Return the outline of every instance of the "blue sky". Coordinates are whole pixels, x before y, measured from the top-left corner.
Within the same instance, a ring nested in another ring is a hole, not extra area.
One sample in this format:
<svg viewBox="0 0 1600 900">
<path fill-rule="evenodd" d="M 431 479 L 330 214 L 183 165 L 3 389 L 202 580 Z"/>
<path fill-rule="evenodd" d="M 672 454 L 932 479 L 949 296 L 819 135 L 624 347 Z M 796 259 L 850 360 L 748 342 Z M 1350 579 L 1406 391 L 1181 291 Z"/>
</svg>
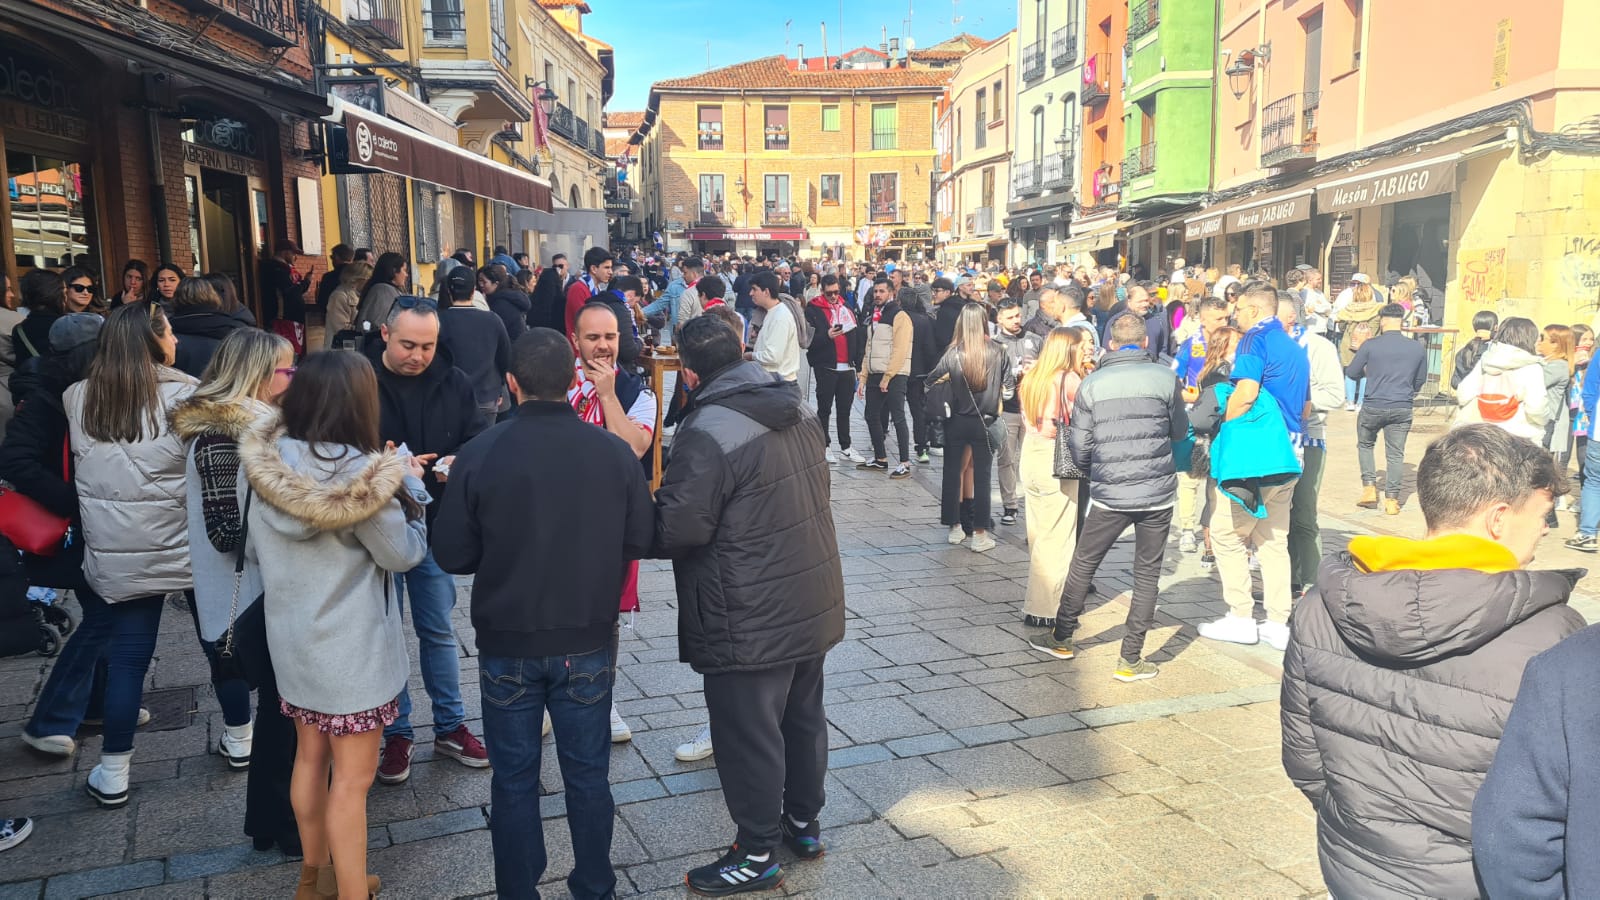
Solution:
<svg viewBox="0 0 1600 900">
<path fill-rule="evenodd" d="M 793 56 L 797 44 L 804 44 L 807 56 L 821 56 L 821 22 L 826 20 L 829 55 L 840 51 L 839 25 L 840 7 L 837 0 L 710 2 L 695 0 L 666 4 L 645 3 L 640 0 L 588 0 L 593 12 L 584 18 L 584 31 L 616 47 L 616 90 L 607 108 L 613 110 L 643 110 L 650 85 L 657 80 L 691 75 L 707 69 L 707 45 L 710 41 L 710 68 L 785 52 L 785 24 L 788 20 L 788 55 Z M 844 40 L 848 47 L 879 45 L 884 26 L 892 37 L 905 34 L 908 14 L 911 20 L 909 32 L 918 47 L 931 46 L 961 30 L 992 39 L 1016 26 L 1016 5 L 1005 0 L 873 0 L 844 0 Z M 962 19 L 952 28 L 952 15 Z"/>
</svg>

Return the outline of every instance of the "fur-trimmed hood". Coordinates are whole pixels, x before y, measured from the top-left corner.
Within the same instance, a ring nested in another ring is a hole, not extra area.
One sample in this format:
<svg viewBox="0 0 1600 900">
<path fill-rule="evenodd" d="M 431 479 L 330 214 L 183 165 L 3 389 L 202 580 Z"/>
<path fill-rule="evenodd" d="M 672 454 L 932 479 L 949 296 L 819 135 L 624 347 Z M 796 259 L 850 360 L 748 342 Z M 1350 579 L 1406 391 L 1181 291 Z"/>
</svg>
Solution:
<svg viewBox="0 0 1600 900">
<path fill-rule="evenodd" d="M 191 396 L 177 405 L 170 414 L 170 423 L 174 432 L 186 443 L 208 432 L 220 434 L 237 441 L 259 420 L 271 410 L 265 403 L 249 399 L 234 403 L 222 403 Z"/>
<path fill-rule="evenodd" d="M 343 446 L 344 455 L 331 461 L 311 453 L 308 443 L 288 437 L 277 415 L 246 431 L 241 441 L 241 457 L 249 483 L 261 500 L 305 526 L 311 532 L 344 530 L 368 520 L 393 500 L 408 474 L 405 465 L 393 450 L 367 454 Z"/>
</svg>

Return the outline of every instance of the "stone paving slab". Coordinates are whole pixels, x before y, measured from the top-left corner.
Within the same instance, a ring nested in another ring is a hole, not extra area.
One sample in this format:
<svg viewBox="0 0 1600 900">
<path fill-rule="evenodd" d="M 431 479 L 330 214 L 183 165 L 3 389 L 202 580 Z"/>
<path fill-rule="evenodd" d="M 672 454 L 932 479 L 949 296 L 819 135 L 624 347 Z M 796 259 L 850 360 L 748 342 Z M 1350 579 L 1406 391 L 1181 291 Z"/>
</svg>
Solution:
<svg viewBox="0 0 1600 900">
<path fill-rule="evenodd" d="M 964 897 L 1289 897 L 1322 895 L 1311 809 L 1281 772 L 1276 698 L 1282 657 L 1266 647 L 1219 646 L 1195 639 L 1194 625 L 1224 612 L 1216 577 L 1172 544 L 1163 565 L 1161 605 L 1146 650 L 1162 667 L 1160 678 L 1128 686 L 1111 680 L 1131 579 L 1131 542 L 1117 543 L 1096 579 L 1101 592 L 1084 615 L 1079 658 L 1060 662 L 1028 649 L 1020 619 L 1027 555 L 1023 527 L 997 528 L 1000 547 L 986 555 L 948 545 L 937 519 L 940 459 L 903 482 L 841 466 L 834 471 L 834 508 L 847 582 L 847 636 L 826 661 L 830 757 L 824 861 L 787 865 L 783 894 L 815 898 Z M 0 858 L 0 899 L 56 897 L 258 897 L 287 895 L 298 866 L 251 849 L 241 830 L 243 779 L 206 750 L 220 737 L 220 715 L 185 615 L 166 612 L 148 686 L 197 688 L 195 710 L 177 730 L 139 735 L 131 803 L 117 811 L 97 810 L 82 790 L 100 743 L 90 735 L 77 758 L 40 759 L 15 740 L 50 663 L 36 657 L 0 660 L 0 811 L 37 817 L 35 837 Z M 700 678 L 677 660 L 675 594 L 669 565 L 647 561 L 640 572 L 644 609 L 623 633 L 616 697 L 636 736 L 611 750 L 613 790 L 618 806 L 614 858 L 623 895 L 681 897 L 683 871 L 711 859 L 733 837 L 712 759 L 686 765 L 671 754 L 705 722 Z M 369 802 L 371 861 L 391 897 L 491 897 L 494 887 L 488 831 L 489 774 L 433 756 L 428 703 L 417 703 L 417 761 L 406 785 L 374 787 Z M 540 775 L 550 864 L 544 891 L 561 898 L 571 857 L 562 787 L 551 751 Z M 1324 540 L 1330 551 L 1361 531 L 1420 534 L 1414 504 L 1392 519 L 1325 500 Z M 1335 414 L 1326 498 L 1353 496 L 1353 415 Z M 476 729 L 479 701 L 465 583 L 457 612 L 464 698 Z M 1580 564 L 1582 560 L 1546 540 L 1540 564 Z M 1574 603 L 1594 619 L 1600 608 L 1587 594 Z M 1415 435 L 1407 459 L 1418 459 L 1428 436 Z M 413 663 L 413 697 L 424 697 Z"/>
</svg>

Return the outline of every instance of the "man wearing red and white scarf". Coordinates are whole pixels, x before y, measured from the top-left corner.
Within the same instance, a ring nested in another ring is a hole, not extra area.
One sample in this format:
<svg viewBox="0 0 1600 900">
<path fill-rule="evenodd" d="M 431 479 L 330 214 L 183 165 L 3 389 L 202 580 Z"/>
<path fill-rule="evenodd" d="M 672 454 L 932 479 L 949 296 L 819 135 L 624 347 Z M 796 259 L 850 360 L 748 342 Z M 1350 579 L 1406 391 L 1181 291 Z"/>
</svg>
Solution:
<svg viewBox="0 0 1600 900">
<path fill-rule="evenodd" d="M 850 416 L 857 385 L 852 348 L 857 323 L 854 313 L 843 302 L 839 276 L 828 274 L 821 279 L 822 293 L 813 298 L 805 309 L 805 315 L 811 327 L 812 339 L 807 349 L 807 361 L 812 369 L 816 392 L 817 413 L 825 439 L 829 439 L 829 410 L 833 409 L 837 422 L 839 447 L 844 461 L 857 463 L 866 462 L 867 458 L 851 447 Z M 830 463 L 836 463 L 840 457 L 835 454 L 830 443 L 824 457 Z"/>
<path fill-rule="evenodd" d="M 580 419 L 607 430 L 627 443 L 637 457 L 642 458 L 651 446 L 656 422 L 657 400 L 637 376 L 619 369 L 616 362 L 620 338 L 620 326 L 615 312 L 605 303 L 591 302 L 576 310 L 571 338 L 577 351 L 575 366 L 576 383 L 568 392 L 568 400 Z M 638 585 L 638 564 L 636 560 L 629 563 L 620 600 L 621 611 L 632 612 L 639 610 Z M 613 705 L 611 716 L 612 742 L 630 741 L 633 734 Z"/>
</svg>

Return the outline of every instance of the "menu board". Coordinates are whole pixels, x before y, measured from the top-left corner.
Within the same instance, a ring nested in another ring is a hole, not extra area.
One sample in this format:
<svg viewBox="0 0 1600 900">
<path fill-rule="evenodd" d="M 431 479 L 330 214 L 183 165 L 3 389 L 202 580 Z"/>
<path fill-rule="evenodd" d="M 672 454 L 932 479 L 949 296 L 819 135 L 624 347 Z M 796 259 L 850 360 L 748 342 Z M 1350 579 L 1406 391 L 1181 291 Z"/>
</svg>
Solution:
<svg viewBox="0 0 1600 900">
<path fill-rule="evenodd" d="M 1356 269 L 1356 243 L 1353 221 L 1347 219 L 1339 222 L 1331 253 L 1327 283 L 1329 287 L 1338 290 L 1350 284 L 1350 280 Z"/>
<path fill-rule="evenodd" d="M 1263 229 L 1257 232 L 1256 245 L 1256 256 L 1257 274 L 1263 277 L 1272 277 L 1274 273 L 1274 257 L 1273 232 L 1269 229 Z"/>
</svg>

